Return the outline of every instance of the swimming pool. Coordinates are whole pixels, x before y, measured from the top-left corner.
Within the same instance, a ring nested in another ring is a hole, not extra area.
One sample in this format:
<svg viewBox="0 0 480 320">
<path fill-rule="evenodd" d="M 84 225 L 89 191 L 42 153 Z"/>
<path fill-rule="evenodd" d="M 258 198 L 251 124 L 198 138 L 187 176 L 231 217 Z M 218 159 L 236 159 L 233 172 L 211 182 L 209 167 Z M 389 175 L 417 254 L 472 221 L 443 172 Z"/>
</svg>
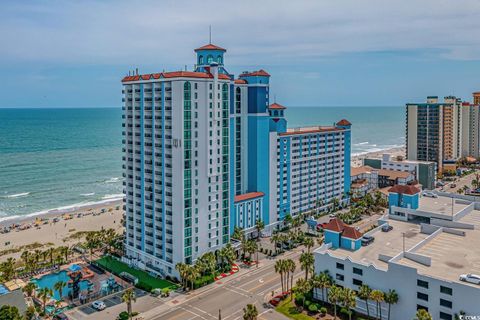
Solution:
<svg viewBox="0 0 480 320">
<path fill-rule="evenodd" d="M 66 283 L 71 279 L 68 276 L 67 271 L 61 271 L 56 273 L 52 273 L 41 277 L 41 278 L 33 280 L 32 282 L 36 283 L 39 288 L 49 288 L 53 290 L 54 294 L 54 299 L 59 300 L 60 298 L 58 291 L 54 290 L 54 286 L 56 282 L 62 281 Z M 83 280 L 79 282 L 80 290 L 87 290 L 91 283 L 89 280 Z M 62 291 L 62 296 L 65 297 L 71 292 L 71 288 L 69 288 L 67 284 Z"/>
</svg>

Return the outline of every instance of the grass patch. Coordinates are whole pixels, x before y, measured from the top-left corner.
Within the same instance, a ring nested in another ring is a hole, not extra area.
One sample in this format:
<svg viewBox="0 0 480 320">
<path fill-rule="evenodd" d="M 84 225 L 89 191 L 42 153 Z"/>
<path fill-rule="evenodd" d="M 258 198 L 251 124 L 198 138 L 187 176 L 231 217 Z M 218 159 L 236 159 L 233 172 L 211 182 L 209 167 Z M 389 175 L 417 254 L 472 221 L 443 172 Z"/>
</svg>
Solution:
<svg viewBox="0 0 480 320">
<path fill-rule="evenodd" d="M 38 242 L 34 242 L 34 243 L 29 244 L 16 247 L 15 248 L 7 249 L 0 251 L 0 256 L 8 255 L 11 254 L 26 250 L 32 250 L 44 247 L 45 246 L 51 246 L 55 244 L 51 243 L 47 243 L 43 244 Z"/>
<path fill-rule="evenodd" d="M 311 320 L 316 319 L 307 315 L 298 311 L 296 305 L 295 307 L 294 299 L 291 300 L 289 296 L 286 299 L 280 302 L 276 308 L 276 311 L 292 319 L 299 320 Z"/>
<path fill-rule="evenodd" d="M 96 260 L 96 263 L 106 269 L 118 276 L 121 272 L 126 272 L 138 278 L 138 287 L 147 291 L 157 288 L 161 289 L 165 288 L 169 288 L 173 289 L 177 288 L 177 285 L 169 281 L 151 276 L 147 272 L 129 267 L 128 265 L 109 256 L 106 256 Z"/>
</svg>

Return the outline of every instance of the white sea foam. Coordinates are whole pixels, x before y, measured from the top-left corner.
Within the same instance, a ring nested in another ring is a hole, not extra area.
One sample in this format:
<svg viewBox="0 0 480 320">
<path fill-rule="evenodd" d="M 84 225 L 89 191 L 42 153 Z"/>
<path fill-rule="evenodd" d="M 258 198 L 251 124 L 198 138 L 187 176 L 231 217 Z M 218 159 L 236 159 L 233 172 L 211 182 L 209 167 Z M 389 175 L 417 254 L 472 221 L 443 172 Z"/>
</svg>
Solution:
<svg viewBox="0 0 480 320">
<path fill-rule="evenodd" d="M 88 193 L 80 194 L 81 196 L 85 196 L 86 197 L 95 195 L 95 194 L 93 191 L 92 193 Z"/>
<path fill-rule="evenodd" d="M 23 192 L 25 193 L 20 193 L 11 195 L 7 195 L 3 197 L 5 198 L 16 198 L 28 196 L 31 193 L 29 192 Z"/>
<path fill-rule="evenodd" d="M 121 194 L 108 194 L 102 197 L 103 200 L 108 200 L 119 199 L 123 199 L 124 195 L 123 193 Z"/>
<path fill-rule="evenodd" d="M 356 146 L 362 145 L 366 145 L 370 143 L 368 142 L 362 142 L 354 144 Z"/>
<path fill-rule="evenodd" d="M 119 177 L 113 177 L 105 181 L 105 183 L 115 183 L 119 181 L 120 181 L 121 178 Z"/>
</svg>

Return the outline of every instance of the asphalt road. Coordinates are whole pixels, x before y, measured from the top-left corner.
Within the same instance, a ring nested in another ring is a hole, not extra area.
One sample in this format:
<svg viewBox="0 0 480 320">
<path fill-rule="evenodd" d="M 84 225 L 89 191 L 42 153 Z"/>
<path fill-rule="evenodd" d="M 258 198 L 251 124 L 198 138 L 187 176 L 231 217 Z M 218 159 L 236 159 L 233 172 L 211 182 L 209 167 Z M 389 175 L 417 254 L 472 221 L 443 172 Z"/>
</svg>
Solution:
<svg viewBox="0 0 480 320">
<path fill-rule="evenodd" d="M 264 305 L 272 296 L 272 290 L 277 294 L 281 292 L 280 276 L 274 272 L 274 266 L 275 260 L 264 260 L 264 264 L 257 269 L 253 266 L 252 271 L 229 281 L 218 282 L 211 287 L 211 289 L 197 295 L 193 295 L 175 305 L 175 301 L 172 301 L 173 305 L 165 310 L 150 316 L 143 314 L 145 320 L 152 320 L 169 319 L 178 320 L 197 319 L 210 320 L 219 319 L 219 313 L 221 313 L 221 319 L 237 320 L 243 318 L 243 308 L 248 304 L 255 304 L 259 313 L 259 319 L 275 319 L 282 320 L 287 318 Z M 289 258 L 297 260 L 301 252 L 301 248 L 296 251 L 292 251 L 280 257 L 281 259 Z M 294 282 L 299 278 L 304 276 L 304 272 L 300 270 L 300 266 L 298 264 L 296 270 L 294 277 Z"/>
</svg>

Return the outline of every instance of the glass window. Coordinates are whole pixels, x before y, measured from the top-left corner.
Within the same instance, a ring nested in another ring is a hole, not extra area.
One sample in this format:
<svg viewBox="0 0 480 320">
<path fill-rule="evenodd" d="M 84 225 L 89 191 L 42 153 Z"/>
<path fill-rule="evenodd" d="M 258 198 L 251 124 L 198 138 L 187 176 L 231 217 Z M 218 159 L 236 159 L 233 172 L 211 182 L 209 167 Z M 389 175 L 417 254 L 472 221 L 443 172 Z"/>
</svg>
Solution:
<svg viewBox="0 0 480 320">
<path fill-rule="evenodd" d="M 445 294 L 452 295 L 453 293 L 453 292 L 452 288 L 447 287 L 443 286 L 440 286 L 440 292 Z"/>
<path fill-rule="evenodd" d="M 207 58 L 207 64 L 209 64 L 213 62 L 213 56 L 212 55 L 208 55 Z"/>
<path fill-rule="evenodd" d="M 439 318 L 443 320 L 451 320 L 453 319 L 452 315 L 444 312 L 440 312 Z"/>
<path fill-rule="evenodd" d="M 352 281 L 354 285 L 361 286 L 362 286 L 363 282 L 362 281 L 357 279 L 353 279 L 353 281 Z"/>
<path fill-rule="evenodd" d="M 417 279 L 417 286 L 422 287 L 428 289 L 429 287 L 429 283 L 426 281 L 422 281 L 424 280 Z"/>
<path fill-rule="evenodd" d="M 337 273 L 336 276 L 336 280 L 343 281 L 344 281 L 344 275 L 340 274 Z"/>
<path fill-rule="evenodd" d="M 201 54 L 199 57 L 199 64 L 202 65 L 204 64 L 204 58 Z"/>
<path fill-rule="evenodd" d="M 353 273 L 359 275 L 363 275 L 363 270 L 355 267 L 353 267 Z"/>
<path fill-rule="evenodd" d="M 344 264 L 340 263 L 337 262 L 336 264 L 336 268 L 342 270 L 344 270 Z"/>
<path fill-rule="evenodd" d="M 428 301 L 428 295 L 424 293 L 418 292 L 417 293 L 417 298 L 421 300 Z"/>
<path fill-rule="evenodd" d="M 221 55 L 220 54 L 217 58 L 217 62 L 220 64 L 223 64 L 223 59 Z"/>
<path fill-rule="evenodd" d="M 447 308 L 452 308 L 452 302 L 448 300 L 442 299 L 440 299 L 440 305 Z"/>
</svg>

